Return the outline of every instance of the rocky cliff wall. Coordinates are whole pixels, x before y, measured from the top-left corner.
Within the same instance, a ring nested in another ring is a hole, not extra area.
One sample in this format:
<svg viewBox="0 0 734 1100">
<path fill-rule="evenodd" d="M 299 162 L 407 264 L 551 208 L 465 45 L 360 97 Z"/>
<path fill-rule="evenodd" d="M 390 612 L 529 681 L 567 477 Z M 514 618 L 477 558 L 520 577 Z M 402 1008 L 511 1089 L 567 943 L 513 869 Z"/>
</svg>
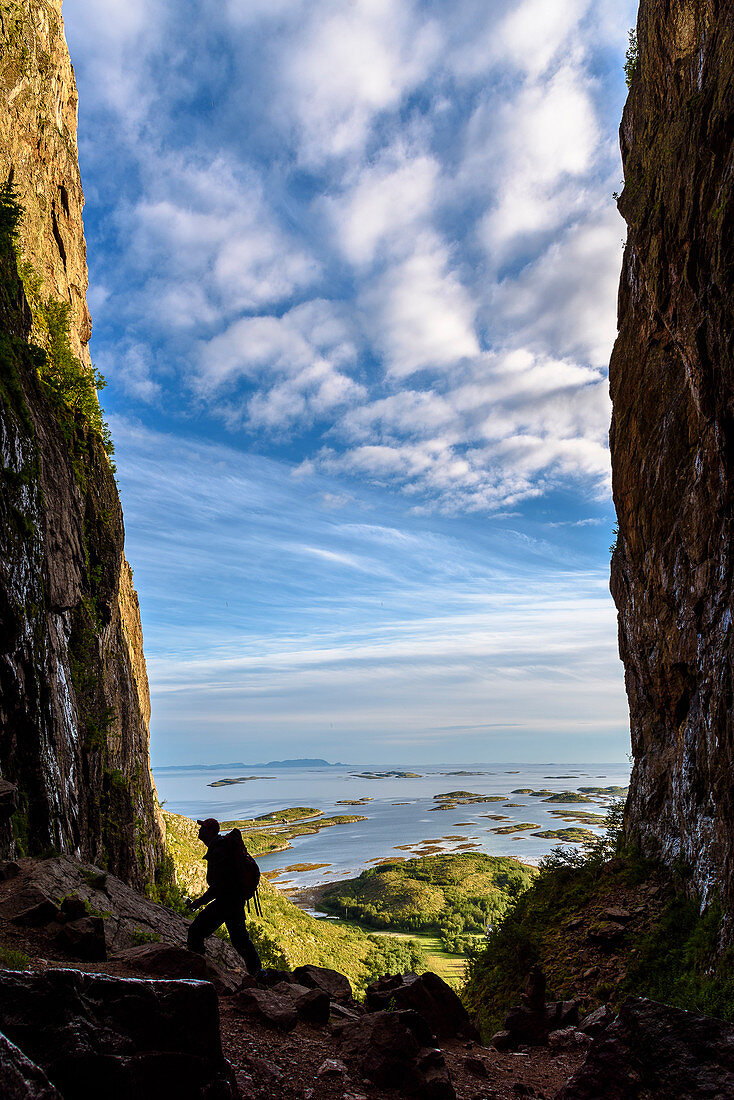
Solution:
<svg viewBox="0 0 734 1100">
<path fill-rule="evenodd" d="M 138 604 L 124 550 L 122 515 L 114 476 L 101 434 L 77 406 L 38 378 L 49 358 L 37 349 L 57 340 L 56 355 L 91 371 L 88 347 L 91 324 L 86 304 L 87 272 L 76 139 L 76 86 L 64 36 L 60 0 L 2 0 L 0 12 L 0 184 L 11 183 L 22 211 L 14 243 L 6 232 L 0 255 L 0 452 L 2 467 L 0 502 L 0 777 L 17 788 L 17 796 L 5 786 L 0 803 L 16 803 L 12 829 L 0 827 L 0 847 L 10 854 L 56 848 L 104 864 L 134 886 L 151 880 L 162 855 L 163 824 L 149 767 L 149 701 Z"/>
<path fill-rule="evenodd" d="M 734 146 L 734 4 L 717 0 L 641 0 L 638 25 L 638 54 L 621 128 L 625 183 L 618 205 L 629 227 L 619 295 L 620 329 L 609 370 L 613 410 L 611 441 L 614 497 L 620 530 L 612 561 L 611 588 L 619 613 L 619 638 L 629 699 L 634 763 L 626 816 L 627 831 L 650 853 L 689 872 L 691 885 L 708 900 L 722 888 L 730 910 L 734 902 L 734 738 L 732 728 L 732 625 L 734 465 Z"/>
</svg>

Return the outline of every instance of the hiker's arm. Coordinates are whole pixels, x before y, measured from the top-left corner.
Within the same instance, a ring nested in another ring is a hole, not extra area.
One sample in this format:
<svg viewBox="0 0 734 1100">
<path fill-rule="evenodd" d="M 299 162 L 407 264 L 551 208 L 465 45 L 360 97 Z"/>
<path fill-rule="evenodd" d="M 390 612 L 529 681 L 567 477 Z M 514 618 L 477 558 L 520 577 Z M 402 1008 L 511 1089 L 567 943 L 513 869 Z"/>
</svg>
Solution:
<svg viewBox="0 0 734 1100">
<path fill-rule="evenodd" d="M 205 893 L 199 898 L 190 902 L 190 907 L 193 911 L 207 904 L 214 896 L 214 892 L 213 887 L 209 887 Z"/>
</svg>

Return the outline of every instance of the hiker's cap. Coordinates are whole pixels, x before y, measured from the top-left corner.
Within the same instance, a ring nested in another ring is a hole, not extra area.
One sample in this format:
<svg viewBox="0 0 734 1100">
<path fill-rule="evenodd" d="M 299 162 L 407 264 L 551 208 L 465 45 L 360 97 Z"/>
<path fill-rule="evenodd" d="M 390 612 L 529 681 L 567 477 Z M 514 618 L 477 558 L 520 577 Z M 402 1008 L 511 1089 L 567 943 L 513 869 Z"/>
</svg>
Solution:
<svg viewBox="0 0 734 1100">
<path fill-rule="evenodd" d="M 220 829 L 220 823 L 215 819 L 210 818 L 202 820 L 197 819 L 197 822 L 201 827 L 214 832 L 219 833 Z"/>
</svg>

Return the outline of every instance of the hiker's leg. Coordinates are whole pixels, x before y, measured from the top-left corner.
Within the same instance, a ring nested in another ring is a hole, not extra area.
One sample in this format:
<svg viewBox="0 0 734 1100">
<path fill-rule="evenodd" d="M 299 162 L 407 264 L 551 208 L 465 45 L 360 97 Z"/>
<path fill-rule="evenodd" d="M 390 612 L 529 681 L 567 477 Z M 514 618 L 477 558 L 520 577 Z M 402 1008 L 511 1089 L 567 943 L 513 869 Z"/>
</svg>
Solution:
<svg viewBox="0 0 734 1100">
<path fill-rule="evenodd" d="M 187 937 L 189 949 L 200 954 L 204 954 L 204 940 L 214 932 L 223 922 L 223 917 L 220 905 L 216 899 L 200 911 L 189 927 Z"/>
<path fill-rule="evenodd" d="M 250 975 L 257 976 L 262 968 L 261 960 L 246 928 L 244 910 L 242 905 L 229 907 L 225 915 L 225 922 L 233 946 L 243 958 Z"/>
</svg>

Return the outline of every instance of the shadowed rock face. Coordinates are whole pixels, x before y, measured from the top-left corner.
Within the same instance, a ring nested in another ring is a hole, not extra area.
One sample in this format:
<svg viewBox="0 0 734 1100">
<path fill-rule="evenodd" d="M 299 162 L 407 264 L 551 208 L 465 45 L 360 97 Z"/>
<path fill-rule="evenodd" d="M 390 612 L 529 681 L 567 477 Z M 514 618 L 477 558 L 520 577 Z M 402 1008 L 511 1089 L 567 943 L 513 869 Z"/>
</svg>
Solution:
<svg viewBox="0 0 734 1100">
<path fill-rule="evenodd" d="M 56 848 L 108 867 L 137 887 L 152 879 L 162 854 L 163 825 L 149 768 L 149 700 L 137 598 L 125 557 L 122 514 L 115 480 L 102 444 L 80 418 L 63 430 L 37 377 L 31 314 L 17 278 L 15 259 L 6 248 L 0 270 L 0 776 L 18 790 L 0 804 L 0 855 L 11 857 Z M 71 350 L 88 369 L 91 324 L 86 304 L 87 273 L 76 137 L 76 87 L 63 31 L 60 0 L 7 0 L 0 14 L 0 183 L 11 180 L 24 213 L 18 232 L 18 255 L 32 268 L 43 298 L 68 305 Z"/>
<path fill-rule="evenodd" d="M 612 560 L 611 588 L 619 613 L 619 639 L 629 700 L 634 763 L 625 827 L 646 852 L 671 864 L 681 856 L 692 869 L 692 886 L 706 897 L 723 885 L 731 910 L 734 861 L 734 741 L 732 731 L 732 509 L 734 490 L 734 223 L 732 155 L 734 128 L 734 28 L 730 4 L 711 0 L 641 0 L 638 28 L 639 57 L 620 131 L 626 183 L 618 205 L 629 227 L 619 297 L 620 330 L 609 369 L 613 411 L 611 441 L 614 499 L 619 520 L 619 536 Z"/>
<path fill-rule="evenodd" d="M 19 974 L 5 971 L 0 976 L 0 1011 L 8 1038 L 47 1074 L 62 1096 L 79 1100 L 96 1100 L 100 1097 L 176 1097 L 180 1100 L 234 1100 L 238 1095 L 231 1068 L 222 1056 L 216 991 L 208 982 L 127 979 L 58 968 L 42 973 Z M 55 1093 L 38 1093 L 49 1100 Z"/>
<path fill-rule="evenodd" d="M 622 1006 L 618 1018 L 595 1039 L 583 1064 L 556 1096 L 555 1100 L 626 1100 L 670 1100 L 674 1097 L 721 1100 L 734 1095 L 734 1027 L 715 1018 L 698 1015 L 642 998 L 628 998 Z"/>
</svg>

